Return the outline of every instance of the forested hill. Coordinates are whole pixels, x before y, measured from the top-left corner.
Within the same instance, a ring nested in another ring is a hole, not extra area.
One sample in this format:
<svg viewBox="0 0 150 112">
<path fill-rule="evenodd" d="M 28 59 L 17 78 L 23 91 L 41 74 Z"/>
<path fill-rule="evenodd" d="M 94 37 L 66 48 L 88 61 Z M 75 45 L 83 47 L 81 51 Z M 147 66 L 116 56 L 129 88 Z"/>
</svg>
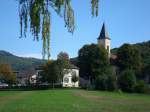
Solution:
<svg viewBox="0 0 150 112">
<path fill-rule="evenodd" d="M 133 44 L 133 46 L 136 46 L 139 50 L 140 51 L 143 63 L 147 65 L 148 64 L 150 64 L 150 41 L 146 41 L 148 42 L 136 43 L 138 44 Z M 112 55 L 113 54 L 117 54 L 117 52 L 118 48 L 115 48 L 111 50 Z"/>
<path fill-rule="evenodd" d="M 30 69 L 32 67 L 36 67 L 36 66 L 44 64 L 46 62 L 44 60 L 33 58 L 25 58 L 16 56 L 8 52 L 4 51 L 1 51 L 0 49 L 0 64 L 11 64 L 14 70 L 23 70 Z"/>
</svg>

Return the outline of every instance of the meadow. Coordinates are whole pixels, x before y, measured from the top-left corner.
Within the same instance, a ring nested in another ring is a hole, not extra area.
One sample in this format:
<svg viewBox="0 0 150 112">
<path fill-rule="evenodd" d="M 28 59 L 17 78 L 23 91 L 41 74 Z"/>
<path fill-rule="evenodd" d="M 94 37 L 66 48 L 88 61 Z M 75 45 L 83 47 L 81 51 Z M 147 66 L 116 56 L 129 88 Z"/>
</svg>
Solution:
<svg viewBox="0 0 150 112">
<path fill-rule="evenodd" d="M 54 89 L 56 90 L 51 90 L 31 91 L 0 91 L 0 112 L 150 112 L 150 95 L 138 94 L 119 93 L 115 92 L 111 92 L 93 91 L 89 91 L 77 89 Z"/>
</svg>

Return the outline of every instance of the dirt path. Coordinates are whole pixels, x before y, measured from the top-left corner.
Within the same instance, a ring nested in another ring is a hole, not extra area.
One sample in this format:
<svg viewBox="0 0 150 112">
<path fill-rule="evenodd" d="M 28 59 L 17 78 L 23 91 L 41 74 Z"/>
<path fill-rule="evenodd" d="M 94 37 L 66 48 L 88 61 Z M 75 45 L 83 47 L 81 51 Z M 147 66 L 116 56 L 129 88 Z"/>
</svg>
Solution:
<svg viewBox="0 0 150 112">
<path fill-rule="evenodd" d="M 78 92 L 74 92 L 73 95 L 76 96 L 83 98 L 89 101 L 98 102 L 96 103 L 100 102 L 98 103 L 103 102 L 109 102 L 113 104 L 117 104 L 118 106 L 118 104 L 125 105 L 149 105 L 149 101 L 147 101 L 139 99 L 135 98 L 137 99 L 131 98 L 120 98 L 114 97 L 114 98 L 110 96 L 103 96 L 102 94 L 102 96 L 94 94 L 95 93 L 82 91 L 76 91 Z"/>
</svg>

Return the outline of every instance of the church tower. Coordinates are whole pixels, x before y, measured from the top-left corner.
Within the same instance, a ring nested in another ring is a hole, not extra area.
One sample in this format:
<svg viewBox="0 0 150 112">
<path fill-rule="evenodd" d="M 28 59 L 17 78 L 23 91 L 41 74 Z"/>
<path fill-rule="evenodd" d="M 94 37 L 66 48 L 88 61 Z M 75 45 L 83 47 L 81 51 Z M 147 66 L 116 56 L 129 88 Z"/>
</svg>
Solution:
<svg viewBox="0 0 150 112">
<path fill-rule="evenodd" d="M 108 52 L 108 53 L 110 57 L 110 46 L 111 38 L 110 40 L 107 30 L 106 32 L 105 24 L 103 24 L 100 34 L 98 38 L 98 45 L 100 45 L 104 47 Z"/>
</svg>

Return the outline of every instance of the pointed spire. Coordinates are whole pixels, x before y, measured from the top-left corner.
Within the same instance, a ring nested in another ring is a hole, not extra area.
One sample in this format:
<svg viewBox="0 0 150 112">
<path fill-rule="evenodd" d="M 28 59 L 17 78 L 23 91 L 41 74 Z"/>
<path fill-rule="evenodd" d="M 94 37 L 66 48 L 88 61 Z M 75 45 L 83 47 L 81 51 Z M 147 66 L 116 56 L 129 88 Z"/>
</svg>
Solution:
<svg viewBox="0 0 150 112">
<path fill-rule="evenodd" d="M 108 33 L 106 30 L 105 25 L 105 23 L 103 23 L 103 24 L 100 34 L 98 38 L 98 40 L 103 39 L 109 39 L 110 40 Z"/>
</svg>

